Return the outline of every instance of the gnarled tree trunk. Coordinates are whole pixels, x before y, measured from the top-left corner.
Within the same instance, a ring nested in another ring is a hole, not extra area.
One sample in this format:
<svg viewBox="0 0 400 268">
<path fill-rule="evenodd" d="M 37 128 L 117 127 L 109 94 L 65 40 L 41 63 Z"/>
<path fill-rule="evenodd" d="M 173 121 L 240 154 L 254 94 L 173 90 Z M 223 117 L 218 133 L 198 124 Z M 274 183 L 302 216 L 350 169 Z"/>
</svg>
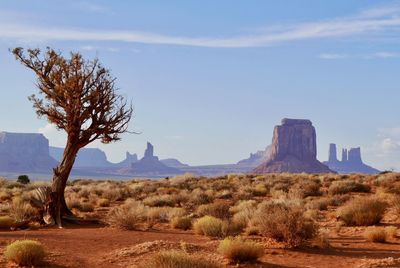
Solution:
<svg viewBox="0 0 400 268">
<path fill-rule="evenodd" d="M 71 141 L 68 141 L 64 151 L 62 160 L 60 164 L 54 169 L 54 173 L 53 177 L 51 198 L 50 202 L 49 211 L 50 215 L 52 216 L 56 223 L 61 229 L 62 226 L 62 215 L 72 215 L 72 212 L 68 208 L 66 204 L 64 193 L 68 179 L 77 155 L 79 148 L 77 144 Z"/>
</svg>

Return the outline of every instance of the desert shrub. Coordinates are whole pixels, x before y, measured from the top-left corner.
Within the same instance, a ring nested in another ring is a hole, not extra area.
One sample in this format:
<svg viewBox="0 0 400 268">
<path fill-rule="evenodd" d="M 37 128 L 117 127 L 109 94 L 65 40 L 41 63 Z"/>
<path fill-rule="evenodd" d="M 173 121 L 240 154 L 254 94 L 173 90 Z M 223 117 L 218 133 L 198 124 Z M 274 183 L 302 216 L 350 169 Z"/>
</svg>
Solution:
<svg viewBox="0 0 400 268">
<path fill-rule="evenodd" d="M 108 222 L 110 225 L 121 229 L 129 230 L 133 230 L 137 229 L 139 223 L 143 222 L 146 218 L 146 212 L 147 208 L 141 203 L 136 201 L 128 201 L 124 205 L 112 209 L 107 216 Z"/>
<path fill-rule="evenodd" d="M 14 197 L 12 203 L 10 207 L 10 216 L 13 218 L 17 225 L 25 223 L 27 223 L 32 220 L 36 218 L 38 214 L 37 210 L 32 207 L 28 202 L 26 202 L 20 198 L 16 197 Z"/>
<path fill-rule="evenodd" d="M 157 253 L 150 259 L 146 262 L 138 266 L 141 268 L 201 268 L 221 268 L 222 266 L 213 261 L 209 259 L 201 258 L 203 257 L 192 256 L 184 252 L 178 251 L 166 251 Z"/>
<path fill-rule="evenodd" d="M 345 194 L 351 192 L 360 192 L 369 193 L 371 190 L 371 186 L 367 185 L 353 181 L 334 181 L 329 188 L 329 194 L 334 195 L 341 194 Z"/>
<path fill-rule="evenodd" d="M 330 199 L 328 198 L 320 198 L 311 201 L 306 204 L 306 208 L 316 210 L 327 210 L 330 203 Z"/>
<path fill-rule="evenodd" d="M 79 210 L 82 212 L 93 212 L 94 210 L 94 205 L 90 203 L 86 202 L 82 202 L 84 203 L 81 203 Z"/>
<path fill-rule="evenodd" d="M 201 218 L 194 222 L 193 227 L 194 230 L 196 234 L 199 234 L 214 237 L 222 237 L 223 235 L 223 228 L 224 222 L 220 219 L 210 216 L 205 216 Z"/>
<path fill-rule="evenodd" d="M 397 229 L 397 227 L 395 226 L 389 226 L 385 227 L 385 230 L 387 234 L 388 238 L 393 239 L 396 237 Z"/>
<path fill-rule="evenodd" d="M 22 266 L 30 266 L 39 264 L 44 260 L 45 254 L 44 248 L 41 243 L 37 241 L 27 240 L 18 240 L 7 246 L 4 255 L 7 260 L 15 263 Z"/>
<path fill-rule="evenodd" d="M 175 217 L 171 219 L 171 226 L 176 229 L 188 230 L 189 229 L 192 227 L 192 220 L 190 217 L 186 216 L 181 216 L 183 217 Z"/>
<path fill-rule="evenodd" d="M 30 179 L 29 179 L 28 175 L 19 175 L 17 179 L 17 182 L 23 184 L 28 184 L 30 183 Z"/>
<path fill-rule="evenodd" d="M 172 195 L 154 195 L 156 196 L 151 196 L 144 199 L 143 202 L 146 205 L 152 207 L 175 206 L 174 205 L 174 201 L 172 197 Z"/>
<path fill-rule="evenodd" d="M 264 255 L 264 249 L 262 245 L 258 243 L 248 240 L 246 241 L 239 237 L 234 238 L 226 238 L 222 241 L 220 243 L 218 248 L 218 252 L 228 259 L 236 263 L 257 261 L 256 260 Z"/>
<path fill-rule="evenodd" d="M 197 213 L 199 216 L 203 216 L 207 215 L 222 219 L 226 219 L 230 217 L 231 215 L 230 210 L 230 206 L 224 202 L 215 202 L 215 203 L 200 205 L 197 209 Z"/>
<path fill-rule="evenodd" d="M 5 201 L 10 200 L 12 196 L 10 192 L 6 190 L 2 190 L 1 192 L 0 190 L 0 201 Z"/>
<path fill-rule="evenodd" d="M 272 238 L 278 241 L 282 241 L 289 247 L 297 247 L 301 245 L 306 241 L 315 237 L 318 231 L 317 225 L 311 220 L 304 216 L 303 211 L 300 207 L 287 205 L 283 203 L 277 203 L 265 202 L 260 204 L 258 209 L 252 220 L 252 224 L 259 228 L 261 235 Z"/>
<path fill-rule="evenodd" d="M 9 229 L 15 225 L 15 223 L 14 219 L 9 216 L 0 216 L 0 229 Z"/>
<path fill-rule="evenodd" d="M 163 222 L 167 222 L 174 217 L 177 217 L 186 215 L 186 210 L 182 208 L 161 207 L 148 207 L 147 210 L 146 214 L 149 221 L 154 221 L 152 222 L 158 221 Z"/>
<path fill-rule="evenodd" d="M 371 225 L 378 224 L 383 217 L 384 214 L 387 207 L 387 203 L 383 201 L 376 197 L 359 197 L 348 202 L 342 207 L 338 211 L 338 216 L 346 225 L 351 226 L 366 226 Z"/>
<path fill-rule="evenodd" d="M 199 205 L 206 204 L 213 202 L 214 198 L 214 197 L 200 190 L 201 191 L 194 190 L 191 195 L 189 201 L 195 205 Z"/>
<path fill-rule="evenodd" d="M 101 207 L 109 207 L 110 205 L 110 200 L 109 200 L 105 198 L 101 198 L 97 200 L 97 205 Z"/>
<path fill-rule="evenodd" d="M 76 209 L 80 210 L 82 201 L 75 195 L 71 195 L 66 198 L 66 200 L 67 206 L 71 209 Z"/>
<path fill-rule="evenodd" d="M 364 236 L 367 240 L 368 241 L 372 242 L 383 243 L 387 241 L 388 235 L 384 227 L 378 227 L 372 226 L 374 227 L 368 227 L 364 232 Z"/>
</svg>

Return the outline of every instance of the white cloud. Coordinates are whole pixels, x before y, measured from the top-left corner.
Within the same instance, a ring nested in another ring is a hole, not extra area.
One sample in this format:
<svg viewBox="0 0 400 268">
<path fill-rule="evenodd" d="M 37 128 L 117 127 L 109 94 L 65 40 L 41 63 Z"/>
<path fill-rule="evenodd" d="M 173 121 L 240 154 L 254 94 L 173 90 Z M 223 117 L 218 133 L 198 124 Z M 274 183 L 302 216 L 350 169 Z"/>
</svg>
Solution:
<svg viewBox="0 0 400 268">
<path fill-rule="evenodd" d="M 66 143 L 66 135 L 64 131 L 60 131 L 55 128 L 53 124 L 52 124 L 49 123 L 44 126 L 45 127 L 39 128 L 38 132 L 41 133 L 48 139 L 51 146 L 62 147 L 64 147 Z"/>
<path fill-rule="evenodd" d="M 354 59 L 362 59 L 366 60 L 371 59 L 383 59 L 400 58 L 400 53 L 396 52 L 392 52 L 383 51 L 379 52 L 378 52 L 366 54 L 353 54 L 355 55 L 347 54 L 326 53 L 319 54 L 318 57 L 321 59 L 328 60 L 349 59 L 349 58 Z"/>
<path fill-rule="evenodd" d="M 323 53 L 319 55 L 319 58 L 328 60 L 339 59 L 347 58 L 348 56 L 344 54 L 340 54 L 328 53 Z"/>
<path fill-rule="evenodd" d="M 381 145 L 381 149 L 382 149 L 384 153 L 389 153 L 395 151 L 399 151 L 400 153 L 400 142 L 396 141 L 391 138 L 386 138 L 382 140 Z"/>
<path fill-rule="evenodd" d="M 14 23 L 2 21 L 0 25 L 0 38 L 6 39 L 46 41 L 52 40 L 61 41 L 111 41 L 137 43 L 210 47 L 238 48 L 243 47 L 260 47 L 274 45 L 281 43 L 321 38 L 328 38 L 367 35 L 389 31 L 399 30 L 400 24 L 400 6 L 391 6 L 366 10 L 354 16 L 335 18 L 327 20 L 288 25 L 271 25 L 266 31 L 243 35 L 228 37 L 198 37 L 176 36 L 147 32 L 133 31 L 78 29 L 56 27 L 42 26 L 31 24 L 21 24 L 16 21 Z"/>
</svg>

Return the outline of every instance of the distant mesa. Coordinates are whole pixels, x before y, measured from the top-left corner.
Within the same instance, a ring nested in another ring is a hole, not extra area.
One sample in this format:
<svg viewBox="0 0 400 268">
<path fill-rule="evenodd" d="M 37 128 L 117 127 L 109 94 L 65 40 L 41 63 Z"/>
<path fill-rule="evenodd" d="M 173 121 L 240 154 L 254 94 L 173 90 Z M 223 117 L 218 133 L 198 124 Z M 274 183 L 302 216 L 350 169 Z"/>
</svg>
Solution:
<svg viewBox="0 0 400 268">
<path fill-rule="evenodd" d="M 163 164 L 169 167 L 178 168 L 178 169 L 181 168 L 185 168 L 190 166 L 187 164 L 185 164 L 176 159 L 172 158 L 167 158 L 169 159 L 164 159 L 160 160 Z"/>
<path fill-rule="evenodd" d="M 280 173 L 284 172 L 293 173 L 300 173 L 304 172 L 309 173 L 336 173 L 316 159 L 317 150 L 316 139 L 316 131 L 310 120 L 296 119 L 288 119 L 286 118 L 282 120 L 281 125 L 275 126 L 273 136 L 270 154 L 267 160 L 251 171 L 256 174 L 271 173 Z"/>
<path fill-rule="evenodd" d="M 120 172 L 121 174 L 144 175 L 150 176 L 153 175 L 171 175 L 184 173 L 177 168 L 167 166 L 159 160 L 157 156 L 154 156 L 154 148 L 152 144 L 148 142 L 147 147 L 144 154 L 144 157 L 137 162 L 132 164 L 129 168 L 121 169 Z"/>
<path fill-rule="evenodd" d="M 49 142 L 42 134 L 32 133 L 20 133 L 0 132 L 0 171 L 17 172 L 41 172 L 51 170 L 58 164 L 56 160 L 51 157 L 49 153 Z"/>
<path fill-rule="evenodd" d="M 118 163 L 112 163 L 108 161 L 105 152 L 100 149 L 96 148 L 83 148 L 79 150 L 76 160 L 75 159 L 74 168 L 117 168 L 130 167 L 131 164 L 138 161 L 136 154 L 131 154 L 128 152 L 126 152 L 126 158 L 122 161 Z M 64 149 L 57 147 L 50 147 L 50 155 L 59 162 L 61 161 Z"/>
<path fill-rule="evenodd" d="M 250 170 L 260 165 L 267 160 L 268 160 L 269 157 L 271 152 L 271 145 L 268 145 L 265 150 L 261 150 L 254 153 L 250 153 L 250 157 L 239 161 L 236 165 L 240 167 L 246 168 L 246 166 Z"/>
<path fill-rule="evenodd" d="M 332 143 L 329 147 L 329 156 L 328 160 L 323 163 L 330 167 L 329 168 L 339 173 L 356 173 L 375 174 L 381 172 L 374 168 L 363 163 L 361 156 L 361 151 L 360 147 L 355 148 L 351 148 L 348 150 L 344 148 L 342 150 L 342 156 L 341 161 L 338 160 L 337 155 L 337 149 L 336 144 Z"/>
</svg>

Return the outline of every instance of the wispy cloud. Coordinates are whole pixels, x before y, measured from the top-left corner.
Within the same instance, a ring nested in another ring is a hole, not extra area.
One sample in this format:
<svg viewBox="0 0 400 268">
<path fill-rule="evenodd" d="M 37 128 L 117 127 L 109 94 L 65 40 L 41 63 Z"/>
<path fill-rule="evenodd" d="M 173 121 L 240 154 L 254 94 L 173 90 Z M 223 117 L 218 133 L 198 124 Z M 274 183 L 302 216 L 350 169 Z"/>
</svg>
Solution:
<svg viewBox="0 0 400 268">
<path fill-rule="evenodd" d="M 96 13 L 109 13 L 111 12 L 109 8 L 108 7 L 93 3 L 85 1 L 82 1 L 78 2 L 73 2 L 73 5 L 74 7 L 84 11 Z"/>
<path fill-rule="evenodd" d="M 328 53 L 322 53 L 317 56 L 321 59 L 328 60 L 349 59 L 362 59 L 366 60 L 373 59 L 387 59 L 400 58 L 400 53 L 396 52 L 392 52 L 380 51 L 382 52 L 378 52 L 363 54 L 348 54 Z"/>
<path fill-rule="evenodd" d="M 151 44 L 176 45 L 208 47 L 238 48 L 245 47 L 261 47 L 274 45 L 287 42 L 326 38 L 333 38 L 353 36 L 367 36 L 392 31 L 398 31 L 400 26 L 400 5 L 395 6 L 383 7 L 365 10 L 353 16 L 334 18 L 321 21 L 287 25 L 271 25 L 267 30 L 250 33 L 246 35 L 240 35 L 229 37 L 199 37 L 175 36 L 148 32 L 89 29 L 77 29 L 57 27 L 43 27 L 38 25 L 13 23 L 2 20 L 0 26 L 0 38 L 4 39 L 46 41 L 50 40 L 61 41 L 110 41 Z"/>
</svg>

